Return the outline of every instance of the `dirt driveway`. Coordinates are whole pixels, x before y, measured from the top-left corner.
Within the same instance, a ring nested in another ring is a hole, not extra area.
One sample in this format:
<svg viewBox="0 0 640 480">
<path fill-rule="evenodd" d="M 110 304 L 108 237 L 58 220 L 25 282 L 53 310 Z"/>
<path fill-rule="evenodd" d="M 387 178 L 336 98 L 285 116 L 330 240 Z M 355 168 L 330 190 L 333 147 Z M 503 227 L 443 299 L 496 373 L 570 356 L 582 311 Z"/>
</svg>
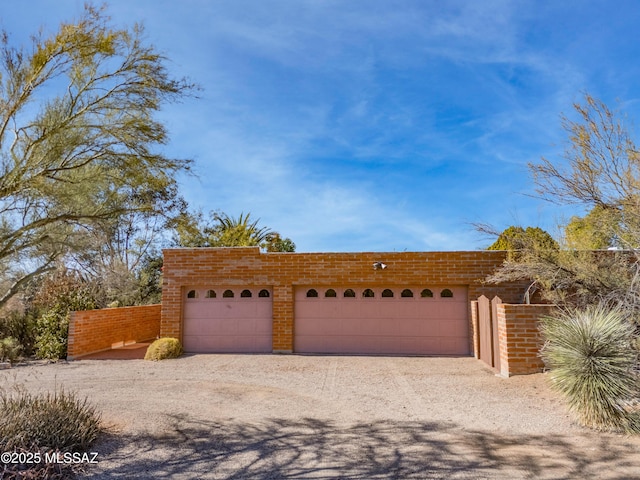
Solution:
<svg viewBox="0 0 640 480">
<path fill-rule="evenodd" d="M 506 379 L 498 377 L 473 358 L 348 357 L 253 355 L 195 355 L 157 363 L 134 360 L 88 360 L 57 364 L 22 366 L 0 373 L 0 384 L 19 383 L 32 390 L 51 389 L 56 383 L 85 395 L 100 409 L 112 432 L 93 449 L 99 453 L 99 464 L 89 466 L 87 478 L 256 479 L 414 479 L 436 478 L 457 479 L 515 479 L 640 478 L 640 438 L 595 433 L 575 426 L 562 401 L 549 390 L 544 374 Z"/>
</svg>

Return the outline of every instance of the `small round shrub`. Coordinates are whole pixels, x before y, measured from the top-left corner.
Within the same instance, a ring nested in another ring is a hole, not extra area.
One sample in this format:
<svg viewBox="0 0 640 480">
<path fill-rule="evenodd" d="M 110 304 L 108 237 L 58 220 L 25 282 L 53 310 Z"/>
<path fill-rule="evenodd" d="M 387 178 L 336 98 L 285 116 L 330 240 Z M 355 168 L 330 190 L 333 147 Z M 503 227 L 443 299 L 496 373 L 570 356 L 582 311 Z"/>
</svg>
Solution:
<svg viewBox="0 0 640 480">
<path fill-rule="evenodd" d="M 85 452 L 93 443 L 101 431 L 100 418 L 94 407 L 88 404 L 86 399 L 80 400 L 75 393 L 59 389 L 54 392 L 32 394 L 21 388 L 16 388 L 10 391 L 0 391 L 0 451 L 44 449 L 65 452 Z"/>
<path fill-rule="evenodd" d="M 0 339 L 0 362 L 8 362 L 12 364 L 16 362 L 20 357 L 21 352 L 22 348 L 18 340 L 12 337 L 8 337 L 6 338 Z"/>
<path fill-rule="evenodd" d="M 182 355 L 183 351 L 180 342 L 174 338 L 161 338 L 156 340 L 149 346 L 145 355 L 145 360 L 160 360 L 176 358 Z"/>
<path fill-rule="evenodd" d="M 555 316 L 542 319 L 541 330 L 546 341 L 542 351 L 542 359 L 550 369 L 550 376 L 553 387 L 565 396 L 571 408 L 585 426 L 603 430 L 639 431 L 638 415 L 628 409 L 640 393 L 638 373 L 635 369 L 639 355 L 633 346 L 634 340 L 634 326 L 620 310 L 602 305 L 594 305 L 581 310 L 575 309 L 562 312 Z"/>
</svg>

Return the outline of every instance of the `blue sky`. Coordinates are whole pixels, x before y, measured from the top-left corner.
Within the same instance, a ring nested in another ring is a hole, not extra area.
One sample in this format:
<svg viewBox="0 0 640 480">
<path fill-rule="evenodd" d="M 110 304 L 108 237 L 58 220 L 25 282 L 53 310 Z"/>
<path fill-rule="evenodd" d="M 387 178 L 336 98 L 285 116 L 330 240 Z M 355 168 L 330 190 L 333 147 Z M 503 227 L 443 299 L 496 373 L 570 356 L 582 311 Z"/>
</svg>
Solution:
<svg viewBox="0 0 640 480">
<path fill-rule="evenodd" d="M 465 1 L 417 0 L 111 0 L 108 10 L 115 25 L 122 27 L 138 22 L 145 24 L 147 39 L 170 59 L 169 67 L 176 76 L 186 76 L 203 87 L 200 98 L 169 106 L 161 113 L 172 135 L 166 154 L 195 160 L 198 178 L 180 178 L 183 195 L 194 208 L 221 210 L 233 216 L 249 212 L 263 224 L 293 239 L 300 251 L 378 251 L 471 250 L 485 247 L 492 241 L 475 232 L 472 222 L 490 223 L 500 230 L 510 225 L 539 226 L 555 234 L 558 222 L 581 209 L 563 209 L 530 196 L 535 191 L 526 165 L 543 157 L 560 160 L 566 136 L 560 125 L 560 113 L 572 114 L 572 105 L 588 92 L 637 119 L 640 94 L 640 1 L 469 0 Z M 84 0 L 30 0 L 22 2 L 0 1 L 0 26 L 9 32 L 13 42 L 23 42 L 42 25 L 47 32 L 81 13 Z"/>
</svg>

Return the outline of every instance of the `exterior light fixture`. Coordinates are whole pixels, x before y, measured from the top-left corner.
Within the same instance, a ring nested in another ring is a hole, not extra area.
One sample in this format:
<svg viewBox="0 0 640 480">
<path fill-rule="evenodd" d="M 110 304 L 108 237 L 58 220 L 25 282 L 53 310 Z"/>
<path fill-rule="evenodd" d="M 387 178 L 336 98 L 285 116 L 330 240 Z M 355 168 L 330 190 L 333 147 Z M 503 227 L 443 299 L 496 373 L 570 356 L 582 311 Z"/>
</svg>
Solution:
<svg viewBox="0 0 640 480">
<path fill-rule="evenodd" d="M 387 265 L 385 263 L 381 262 L 374 262 L 373 265 L 374 270 L 386 269 L 387 267 Z"/>
</svg>

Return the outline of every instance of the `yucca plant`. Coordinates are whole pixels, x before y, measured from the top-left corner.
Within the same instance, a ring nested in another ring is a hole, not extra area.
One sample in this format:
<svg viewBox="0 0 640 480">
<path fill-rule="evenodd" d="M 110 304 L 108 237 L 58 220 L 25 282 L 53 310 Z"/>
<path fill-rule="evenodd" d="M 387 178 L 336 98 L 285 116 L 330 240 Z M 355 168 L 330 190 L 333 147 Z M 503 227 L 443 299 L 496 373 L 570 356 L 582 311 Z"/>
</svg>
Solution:
<svg viewBox="0 0 640 480">
<path fill-rule="evenodd" d="M 633 348 L 634 326 L 621 310 L 598 304 L 584 308 L 563 311 L 554 316 L 542 318 L 541 329 L 546 342 L 542 350 L 542 359 L 550 369 L 550 377 L 554 388 L 566 397 L 571 409 L 585 426 L 602 430 L 640 431 L 639 416 L 628 407 L 639 398 L 639 377 L 635 369 L 638 358 L 637 350 Z"/>
</svg>

